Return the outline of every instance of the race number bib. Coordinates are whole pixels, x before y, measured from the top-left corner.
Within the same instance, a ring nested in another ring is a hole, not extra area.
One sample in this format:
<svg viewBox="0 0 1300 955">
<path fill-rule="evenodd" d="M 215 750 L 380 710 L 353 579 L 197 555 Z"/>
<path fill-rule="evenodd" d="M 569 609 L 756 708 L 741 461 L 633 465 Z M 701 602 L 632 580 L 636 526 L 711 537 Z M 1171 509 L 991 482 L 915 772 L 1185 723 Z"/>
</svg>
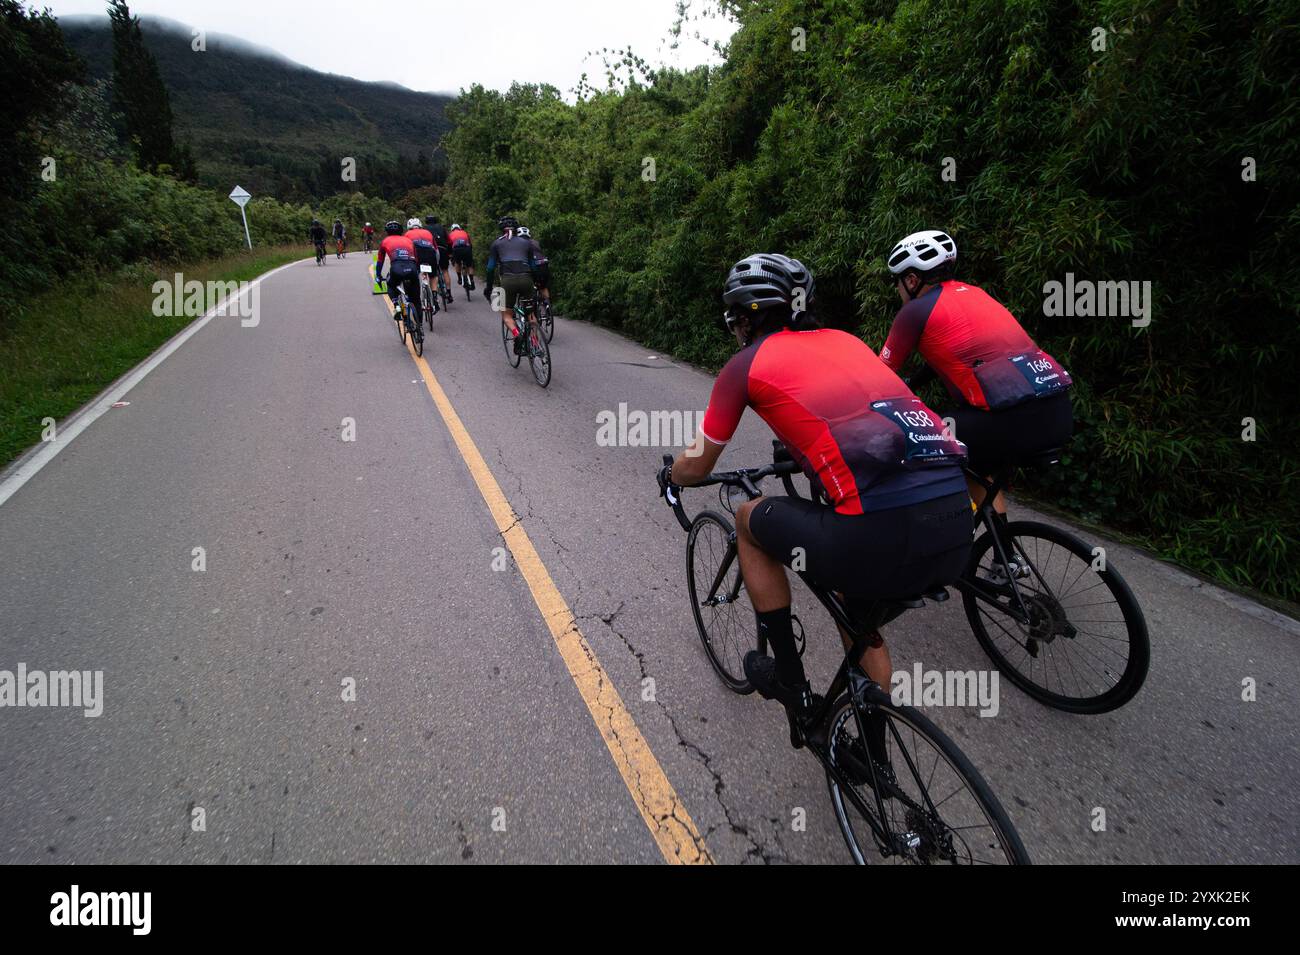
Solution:
<svg viewBox="0 0 1300 955">
<path fill-rule="evenodd" d="M 872 402 L 871 409 L 894 424 L 904 437 L 904 454 L 902 463 L 916 465 L 942 462 L 957 457 L 965 457 L 967 452 L 965 446 L 948 433 L 943 421 L 915 396 L 904 398 L 895 398 Z"/>
<path fill-rule="evenodd" d="M 1073 383 L 1067 372 L 1048 355 L 1040 350 L 1034 353 L 1013 356 L 1009 359 L 1025 378 L 1037 398 L 1049 395 L 1069 387 Z"/>
</svg>

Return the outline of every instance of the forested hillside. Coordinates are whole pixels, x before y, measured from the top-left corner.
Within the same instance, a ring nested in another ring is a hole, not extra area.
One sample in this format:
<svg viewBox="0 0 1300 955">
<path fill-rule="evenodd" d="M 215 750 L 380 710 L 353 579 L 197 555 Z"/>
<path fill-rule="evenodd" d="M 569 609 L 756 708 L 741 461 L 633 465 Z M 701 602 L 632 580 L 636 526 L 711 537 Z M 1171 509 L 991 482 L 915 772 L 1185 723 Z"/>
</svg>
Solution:
<svg viewBox="0 0 1300 955">
<path fill-rule="evenodd" d="M 237 182 L 255 194 L 296 201 L 356 190 L 393 198 L 413 188 L 441 181 L 443 173 L 437 143 L 450 126 L 443 112 L 449 98 L 385 83 L 371 83 L 311 70 L 270 52 L 218 34 L 207 34 L 203 53 L 193 51 L 191 29 L 172 21 L 149 17 L 140 19 L 146 44 L 156 60 L 171 97 L 177 137 L 191 144 L 201 183 L 227 191 Z M 112 39 L 106 17 L 61 17 L 59 22 L 70 48 L 84 60 L 91 79 L 107 79 L 112 73 Z M 343 182 L 340 172 L 340 158 L 347 156 L 358 158 L 357 181 Z"/>
</svg>

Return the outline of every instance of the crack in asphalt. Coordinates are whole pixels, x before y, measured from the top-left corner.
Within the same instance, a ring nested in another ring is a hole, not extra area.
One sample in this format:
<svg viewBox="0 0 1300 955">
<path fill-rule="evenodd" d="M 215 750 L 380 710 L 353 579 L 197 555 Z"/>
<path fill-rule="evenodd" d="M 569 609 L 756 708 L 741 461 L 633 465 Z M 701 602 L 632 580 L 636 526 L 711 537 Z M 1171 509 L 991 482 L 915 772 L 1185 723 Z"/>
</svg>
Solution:
<svg viewBox="0 0 1300 955">
<path fill-rule="evenodd" d="M 726 787 L 722 775 L 713 765 L 713 759 L 701 746 L 688 739 L 679 726 L 676 718 L 656 693 L 652 702 L 662 711 L 678 741 L 678 745 L 694 757 L 712 777 L 714 794 L 730 830 L 745 839 L 751 846 L 746 853 L 747 858 L 757 858 L 765 864 L 786 860 L 783 856 L 774 854 L 757 838 L 750 828 L 738 820 L 722 795 Z M 637 661 L 642 681 L 651 678 L 647 670 L 645 657 L 615 625 L 615 621 L 625 608 L 627 601 L 621 601 L 616 609 L 608 614 L 597 613 L 587 614 L 577 619 L 599 619 L 618 638 Z"/>
</svg>

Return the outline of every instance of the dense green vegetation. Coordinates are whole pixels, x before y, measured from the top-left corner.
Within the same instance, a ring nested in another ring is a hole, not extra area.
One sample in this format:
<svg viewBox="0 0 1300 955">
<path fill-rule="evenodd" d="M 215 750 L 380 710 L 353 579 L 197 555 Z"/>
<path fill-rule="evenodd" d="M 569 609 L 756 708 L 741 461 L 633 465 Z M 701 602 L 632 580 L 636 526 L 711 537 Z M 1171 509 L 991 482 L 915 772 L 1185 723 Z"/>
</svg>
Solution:
<svg viewBox="0 0 1300 955">
<path fill-rule="evenodd" d="M 187 26 L 150 16 L 140 21 L 144 44 L 155 59 L 170 97 L 177 139 L 191 148 L 200 183 L 227 193 L 237 182 L 253 193 L 299 203 L 345 191 L 395 199 L 414 188 L 442 181 L 443 161 L 437 150 L 438 139 L 450 127 L 443 110 L 449 98 L 382 83 L 370 83 L 314 71 L 266 51 L 217 34 L 207 35 L 203 52 L 192 50 L 193 36 Z M 83 59 L 91 79 L 108 79 L 113 74 L 113 38 L 106 18 L 76 17 L 59 19 L 69 47 Z M 342 179 L 341 158 L 356 158 L 356 180 Z"/>
<path fill-rule="evenodd" d="M 920 227 L 945 227 L 960 243 L 961 276 L 998 296 L 1075 376 L 1078 434 L 1062 469 L 1028 480 L 1041 497 L 1134 533 L 1164 554 L 1228 582 L 1300 599 L 1300 453 L 1288 427 L 1300 408 L 1293 375 L 1298 341 L 1300 206 L 1296 17 L 1290 4 L 1188 0 L 821 0 L 724 3 L 740 24 L 720 68 L 651 73 L 629 56 L 622 86 L 565 103 L 555 89 L 517 86 L 503 95 L 475 87 L 447 109 L 457 128 L 443 141 L 450 163 L 445 207 L 479 227 L 509 210 L 531 225 L 555 264 L 557 299 L 569 314 L 608 324 L 689 360 L 717 366 L 732 349 L 717 320 L 720 282 L 732 261 L 755 250 L 787 251 L 815 269 L 822 321 L 857 330 L 878 349 L 899 302 L 883 278 L 883 256 L 897 238 Z M 1137 329 L 1127 317 L 1045 317 L 1044 285 L 1070 273 L 1085 279 L 1151 281 L 1154 299 L 1151 324 Z M 955 162 L 956 181 L 944 180 L 945 156 Z M 1255 421 L 1255 441 L 1242 440 L 1247 417 Z"/>
</svg>

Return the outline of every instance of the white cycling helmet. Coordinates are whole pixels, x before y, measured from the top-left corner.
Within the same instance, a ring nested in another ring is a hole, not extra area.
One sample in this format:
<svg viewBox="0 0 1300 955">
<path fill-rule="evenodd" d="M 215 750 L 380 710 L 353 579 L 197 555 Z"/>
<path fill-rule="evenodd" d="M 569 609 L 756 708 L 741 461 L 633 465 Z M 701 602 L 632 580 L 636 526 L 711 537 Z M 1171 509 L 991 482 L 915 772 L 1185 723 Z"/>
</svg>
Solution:
<svg viewBox="0 0 1300 955">
<path fill-rule="evenodd" d="M 529 238 L 531 237 L 531 233 L 529 228 L 521 226 L 516 231 L 516 235 L 520 237 Z"/>
<path fill-rule="evenodd" d="M 945 264 L 955 262 L 957 257 L 955 241 L 946 233 L 936 230 L 924 230 L 906 236 L 893 247 L 887 258 L 888 268 L 893 275 L 898 276 L 910 269 L 923 273 Z"/>
<path fill-rule="evenodd" d="M 370 227 L 371 225 L 372 224 L 368 221 L 364 223 L 366 227 Z"/>
<path fill-rule="evenodd" d="M 461 228 L 460 224 L 454 222 L 451 226 L 451 230 L 453 231 L 458 230 Z"/>
<path fill-rule="evenodd" d="M 407 220 L 406 227 L 408 229 L 422 228 L 422 223 L 418 218 L 412 217 Z"/>
</svg>

